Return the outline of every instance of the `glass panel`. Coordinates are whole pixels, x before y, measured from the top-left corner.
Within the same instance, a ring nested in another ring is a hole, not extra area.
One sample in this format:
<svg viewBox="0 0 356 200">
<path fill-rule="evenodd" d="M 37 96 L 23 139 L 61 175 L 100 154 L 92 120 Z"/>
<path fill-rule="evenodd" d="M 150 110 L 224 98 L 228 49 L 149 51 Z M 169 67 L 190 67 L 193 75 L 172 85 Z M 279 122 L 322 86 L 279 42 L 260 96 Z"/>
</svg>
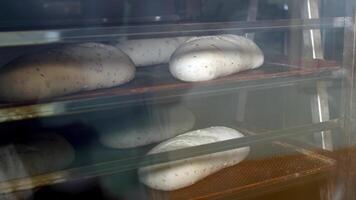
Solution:
<svg viewBox="0 0 356 200">
<path fill-rule="evenodd" d="M 0 6 L 0 199 L 131 199 L 321 199 L 354 199 L 354 121 L 356 112 L 354 107 L 356 18 L 350 10 L 355 5 L 353 0 L 334 1 L 330 0 L 139 0 L 87 0 L 46 0 L 17 2 L 4 0 Z"/>
</svg>

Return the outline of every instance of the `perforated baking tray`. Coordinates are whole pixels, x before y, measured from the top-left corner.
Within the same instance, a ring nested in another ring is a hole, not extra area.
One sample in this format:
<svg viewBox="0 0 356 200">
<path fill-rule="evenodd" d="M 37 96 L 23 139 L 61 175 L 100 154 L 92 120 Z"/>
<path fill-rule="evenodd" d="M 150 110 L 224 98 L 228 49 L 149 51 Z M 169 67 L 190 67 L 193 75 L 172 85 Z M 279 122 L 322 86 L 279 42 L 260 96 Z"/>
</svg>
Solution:
<svg viewBox="0 0 356 200">
<path fill-rule="evenodd" d="M 215 199 L 226 198 L 230 196 L 236 196 L 240 197 L 244 196 L 255 195 L 266 190 L 270 191 L 275 189 L 280 190 L 285 186 L 291 184 L 316 180 L 328 177 L 334 168 L 336 163 L 333 159 L 299 147 L 285 143 L 276 142 L 269 146 L 266 145 L 253 147 L 252 154 L 248 159 L 232 167 L 227 168 L 215 174 L 208 177 L 189 187 L 170 192 L 166 192 L 154 190 L 147 188 L 147 191 L 152 199 L 157 200 L 165 200 L 211 199 Z"/>
</svg>

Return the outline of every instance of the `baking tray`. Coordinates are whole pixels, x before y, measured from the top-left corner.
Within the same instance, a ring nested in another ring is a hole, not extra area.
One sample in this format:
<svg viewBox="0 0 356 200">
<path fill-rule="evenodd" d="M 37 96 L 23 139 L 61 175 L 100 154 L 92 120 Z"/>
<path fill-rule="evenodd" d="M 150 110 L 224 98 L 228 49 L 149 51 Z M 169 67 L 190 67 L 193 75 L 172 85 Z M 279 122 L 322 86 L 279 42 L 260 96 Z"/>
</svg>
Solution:
<svg viewBox="0 0 356 200">
<path fill-rule="evenodd" d="M 256 153 L 247 160 L 242 162 L 232 167 L 227 168 L 215 174 L 208 177 L 189 187 L 170 192 L 164 192 L 147 188 L 150 198 L 156 200 L 168 200 L 213 199 L 225 199 L 234 196 L 239 198 L 257 195 L 267 191 L 281 190 L 288 185 L 318 180 L 329 177 L 336 165 L 336 161 L 330 158 L 314 152 L 285 143 L 279 142 L 274 142 L 271 147 L 266 146 L 254 147 L 251 151 Z"/>
<path fill-rule="evenodd" d="M 288 86 L 294 84 L 320 80 L 340 78 L 342 74 L 342 69 L 339 64 L 333 61 L 315 60 L 291 62 L 282 59 L 267 61 L 261 68 L 246 71 L 214 80 L 194 83 L 183 82 L 176 79 L 170 74 L 168 65 L 162 65 L 138 68 L 135 79 L 124 85 L 117 87 L 84 92 L 62 97 L 29 102 L 11 103 L 0 103 L 0 122 L 19 120 L 40 117 L 51 116 L 98 110 L 110 109 L 130 104 L 136 104 L 163 101 L 176 100 L 181 98 L 198 97 L 210 95 L 218 95 L 235 92 L 241 89 L 259 89 Z"/>
</svg>

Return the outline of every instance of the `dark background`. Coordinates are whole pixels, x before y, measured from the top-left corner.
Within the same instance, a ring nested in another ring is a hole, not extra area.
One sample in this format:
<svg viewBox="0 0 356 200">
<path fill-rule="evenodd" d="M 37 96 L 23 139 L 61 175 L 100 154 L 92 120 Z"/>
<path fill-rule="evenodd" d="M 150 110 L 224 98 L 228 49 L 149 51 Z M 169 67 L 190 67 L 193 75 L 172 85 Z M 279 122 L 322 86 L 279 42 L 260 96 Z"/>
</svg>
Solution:
<svg viewBox="0 0 356 200">
<path fill-rule="evenodd" d="M 123 25 L 155 23 L 171 23 L 213 21 L 236 21 L 245 20 L 247 15 L 248 0 L 34 0 L 2 0 L 0 3 L 0 27 L 3 30 L 20 29 L 27 29 L 62 28 L 82 26 L 102 26 Z M 285 0 L 259 0 L 259 6 L 258 19 L 282 19 L 294 17 L 293 8 L 296 3 L 301 1 Z M 321 13 L 323 17 L 340 16 L 345 16 L 345 0 L 321 0 Z"/>
</svg>

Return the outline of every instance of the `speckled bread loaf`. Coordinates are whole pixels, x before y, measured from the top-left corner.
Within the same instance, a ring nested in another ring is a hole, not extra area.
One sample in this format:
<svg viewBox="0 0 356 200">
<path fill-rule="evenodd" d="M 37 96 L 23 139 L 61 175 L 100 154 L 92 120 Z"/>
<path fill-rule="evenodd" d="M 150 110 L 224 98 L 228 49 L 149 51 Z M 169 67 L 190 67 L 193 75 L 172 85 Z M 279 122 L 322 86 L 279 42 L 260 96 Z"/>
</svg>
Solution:
<svg viewBox="0 0 356 200">
<path fill-rule="evenodd" d="M 220 35 L 216 36 L 207 36 L 191 38 L 181 45 L 173 54 L 170 61 L 170 71 L 173 76 L 180 80 L 189 82 L 213 80 L 214 79 L 241 71 L 256 68 L 262 65 L 264 61 L 264 57 L 262 52 L 258 46 L 252 41 L 243 37 L 235 35 Z"/>
<path fill-rule="evenodd" d="M 152 106 L 139 108 L 136 112 L 127 112 L 124 116 L 112 119 L 107 119 L 94 125 L 98 133 L 100 133 L 100 140 L 103 145 L 113 148 L 131 148 L 150 144 L 162 141 L 168 139 L 192 129 L 195 123 L 195 118 L 192 112 L 182 105 L 178 104 L 161 104 L 163 105 Z"/>
<path fill-rule="evenodd" d="M 227 151 L 215 153 L 177 161 L 140 168 L 138 173 L 140 181 L 151 188 L 159 190 L 168 191 L 175 190 L 189 186 L 206 177 L 224 168 L 235 165 L 243 160 L 249 154 L 249 147 L 244 147 Z M 193 131 L 180 135 L 161 143 L 152 149 L 148 154 L 152 154 L 169 151 L 216 142 L 243 137 L 243 135 L 237 131 L 233 129 L 225 127 L 211 127 L 209 128 Z"/>
<path fill-rule="evenodd" d="M 93 90 L 101 88 L 107 88 L 120 85 L 129 81 L 134 78 L 135 68 L 129 57 L 121 51 L 111 46 L 95 43 L 86 43 L 82 44 L 67 45 L 29 55 L 24 56 L 10 63 L 0 70 L 0 100 L 13 101 L 36 100 L 46 98 L 59 96 L 87 90 Z"/>
<path fill-rule="evenodd" d="M 168 63 L 171 56 L 176 49 L 183 43 L 191 37 L 173 37 L 171 38 L 167 38 L 145 39 L 121 40 L 116 46 L 126 53 L 133 61 L 136 66 L 143 66 L 159 64 Z"/>
</svg>

